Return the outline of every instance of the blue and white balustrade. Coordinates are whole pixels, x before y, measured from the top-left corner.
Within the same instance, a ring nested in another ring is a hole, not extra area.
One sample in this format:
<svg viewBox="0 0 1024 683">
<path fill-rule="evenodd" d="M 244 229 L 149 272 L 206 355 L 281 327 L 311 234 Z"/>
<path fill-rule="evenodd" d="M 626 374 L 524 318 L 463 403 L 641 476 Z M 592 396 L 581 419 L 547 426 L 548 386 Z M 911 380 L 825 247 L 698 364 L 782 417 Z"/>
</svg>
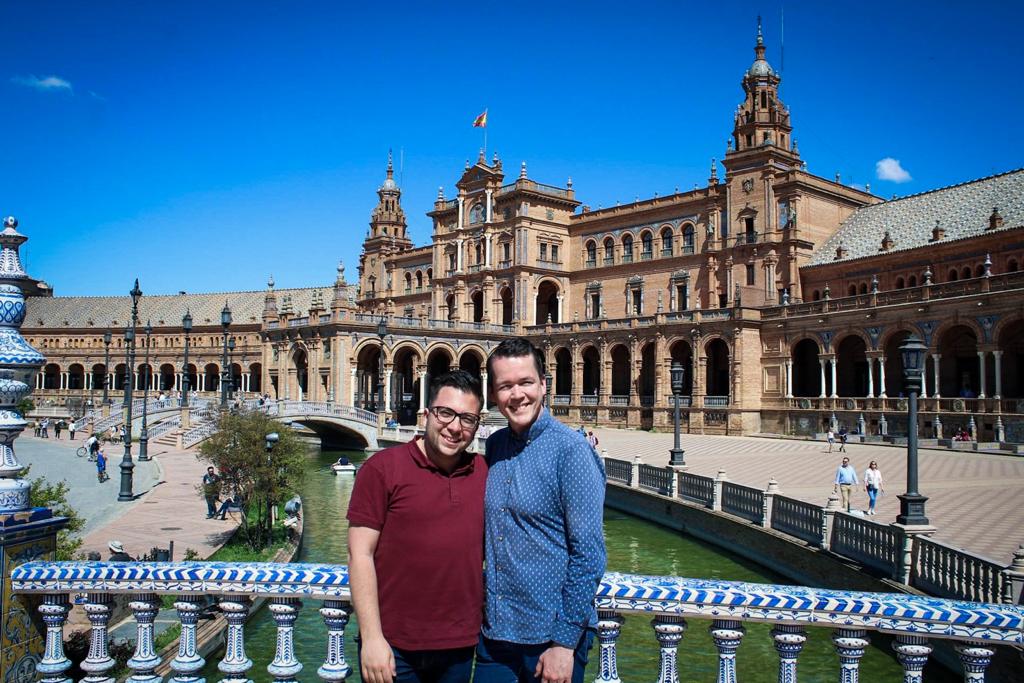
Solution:
<svg viewBox="0 0 1024 683">
<path fill-rule="evenodd" d="M 1024 646 L 1024 608 L 1011 605 L 963 602 L 901 594 L 868 593 L 773 585 L 608 573 L 597 592 L 599 655 L 592 670 L 596 683 L 621 683 L 617 657 L 617 642 L 627 615 L 647 615 L 653 628 L 651 657 L 659 657 L 659 683 L 676 683 L 687 662 L 678 660 L 678 648 L 693 620 L 706 620 L 719 657 L 718 683 L 734 683 L 747 621 L 772 623 L 771 637 L 779 657 L 778 682 L 791 683 L 797 681 L 797 664 L 810 628 L 830 628 L 837 655 L 838 678 L 841 683 L 857 683 L 861 659 L 873 632 L 896 636 L 893 644 L 907 683 L 919 682 L 935 640 L 953 640 L 968 681 L 982 681 L 997 646 Z M 353 671 L 344 655 L 344 633 L 351 611 L 348 568 L 341 565 L 251 563 L 181 563 L 30 562 L 14 569 L 11 581 L 16 594 L 36 597 L 47 628 L 45 655 L 36 668 L 44 682 L 63 683 L 69 664 L 61 645 L 71 594 L 86 594 L 84 608 L 92 627 L 90 650 L 83 666 L 91 683 L 106 682 L 112 664 L 107 648 L 110 603 L 114 594 L 129 594 L 138 629 L 136 652 L 129 662 L 132 682 L 156 682 L 157 657 L 153 651 L 152 626 L 158 595 L 173 595 L 182 629 L 179 649 L 170 662 L 174 683 L 199 683 L 204 661 L 197 651 L 196 628 L 201 596 L 217 596 L 227 624 L 227 648 L 218 666 L 226 681 L 247 682 L 252 662 L 245 654 L 244 625 L 253 598 L 267 598 L 277 630 L 275 657 L 266 669 L 276 682 L 292 682 L 303 668 L 294 651 L 294 623 L 304 601 L 320 601 L 325 628 L 325 655 L 316 672 L 323 681 L 341 682 Z"/>
</svg>

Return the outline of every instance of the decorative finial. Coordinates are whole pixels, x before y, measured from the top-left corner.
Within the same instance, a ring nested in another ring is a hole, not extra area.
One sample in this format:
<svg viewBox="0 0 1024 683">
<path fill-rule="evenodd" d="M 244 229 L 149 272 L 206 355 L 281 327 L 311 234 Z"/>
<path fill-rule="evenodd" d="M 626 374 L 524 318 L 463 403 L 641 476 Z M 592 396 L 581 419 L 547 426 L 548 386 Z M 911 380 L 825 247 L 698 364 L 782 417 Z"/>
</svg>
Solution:
<svg viewBox="0 0 1024 683">
<path fill-rule="evenodd" d="M 268 279 L 267 284 L 269 290 L 273 290 L 275 285 L 275 282 L 273 277 L 271 273 Z"/>
<path fill-rule="evenodd" d="M 871 294 L 877 294 L 879 290 L 879 281 L 877 275 L 873 275 L 871 282 Z"/>
<path fill-rule="evenodd" d="M 443 186 L 439 186 L 438 191 L 437 199 L 443 201 L 444 199 L 444 195 Z"/>
<path fill-rule="evenodd" d="M 713 181 L 717 183 L 717 160 L 714 158 L 712 158 L 711 163 L 711 174 L 710 176 Z"/>
<path fill-rule="evenodd" d="M 994 229 L 1003 226 L 1003 219 L 999 211 L 998 207 L 993 207 L 992 213 L 989 218 L 989 228 Z"/>
<path fill-rule="evenodd" d="M 991 257 L 987 252 L 985 260 L 983 264 L 984 268 L 984 272 L 983 277 L 990 277 L 991 275 L 992 262 Z"/>
<path fill-rule="evenodd" d="M 478 163 L 483 164 L 485 163 L 485 152 L 483 148 L 480 148 L 478 156 Z"/>
<path fill-rule="evenodd" d="M 757 23 L 757 45 L 761 46 L 764 44 L 762 28 L 762 17 L 758 14 Z"/>
<path fill-rule="evenodd" d="M 929 287 L 932 283 L 933 274 L 930 268 L 930 266 L 926 266 L 926 270 L 923 275 L 924 279 L 924 285 Z"/>
<path fill-rule="evenodd" d="M 572 189 L 573 185 L 573 181 L 570 175 L 567 180 L 567 187 L 568 189 Z"/>
<path fill-rule="evenodd" d="M 468 158 L 467 158 L 465 162 L 465 170 L 469 170 L 470 166 L 470 162 Z"/>
<path fill-rule="evenodd" d="M 527 165 L 525 161 L 521 161 L 521 168 L 519 178 L 522 179 L 527 179 Z"/>
<path fill-rule="evenodd" d="M 784 288 L 782 295 L 782 305 L 787 307 L 790 303 L 790 299 L 789 288 Z"/>
<path fill-rule="evenodd" d="M 823 298 L 828 301 L 831 297 L 831 293 L 829 283 L 826 281 L 823 293 Z"/>
<path fill-rule="evenodd" d="M 345 281 L 345 268 L 343 260 L 339 260 L 337 268 L 337 279 L 340 283 Z"/>
<path fill-rule="evenodd" d="M 393 178 L 393 154 L 391 149 L 389 147 L 388 156 L 388 160 L 386 172 L 388 178 Z"/>
<path fill-rule="evenodd" d="M 497 166 L 499 161 L 499 158 L 497 152 L 495 151 L 492 157 L 492 164 L 493 166 Z"/>
<path fill-rule="evenodd" d="M 18 220 L 13 216 L 9 216 L 4 219 L 4 229 L 16 229 L 18 226 Z"/>
</svg>

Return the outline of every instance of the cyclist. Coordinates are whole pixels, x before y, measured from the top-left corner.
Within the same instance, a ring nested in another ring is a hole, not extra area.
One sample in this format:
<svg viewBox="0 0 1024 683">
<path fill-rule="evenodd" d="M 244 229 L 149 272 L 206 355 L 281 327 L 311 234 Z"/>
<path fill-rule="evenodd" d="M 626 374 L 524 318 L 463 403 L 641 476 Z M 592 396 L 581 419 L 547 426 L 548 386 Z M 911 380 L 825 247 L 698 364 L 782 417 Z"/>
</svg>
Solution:
<svg viewBox="0 0 1024 683">
<path fill-rule="evenodd" d="M 89 461 L 96 461 L 97 453 L 100 447 L 99 439 L 95 435 L 92 435 L 86 440 L 85 445 L 88 451 L 89 457 Z"/>
</svg>

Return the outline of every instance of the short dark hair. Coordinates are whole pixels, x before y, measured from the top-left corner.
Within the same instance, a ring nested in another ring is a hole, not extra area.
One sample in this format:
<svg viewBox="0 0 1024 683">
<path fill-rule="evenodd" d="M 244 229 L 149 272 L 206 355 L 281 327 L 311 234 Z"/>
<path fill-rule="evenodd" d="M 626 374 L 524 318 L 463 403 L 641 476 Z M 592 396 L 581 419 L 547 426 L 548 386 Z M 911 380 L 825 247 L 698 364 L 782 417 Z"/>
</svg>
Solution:
<svg viewBox="0 0 1024 683">
<path fill-rule="evenodd" d="M 463 369 L 448 370 L 433 378 L 430 383 L 427 407 L 432 406 L 437 395 L 443 387 L 449 387 L 454 388 L 463 392 L 473 394 L 483 407 L 483 397 L 480 379 Z"/>
<path fill-rule="evenodd" d="M 491 352 L 486 365 L 490 382 L 493 383 L 494 374 L 493 369 L 493 361 L 498 358 L 515 358 L 527 356 L 532 356 L 539 378 L 544 382 L 545 362 L 542 354 L 527 337 L 513 337 L 503 341 Z"/>
</svg>

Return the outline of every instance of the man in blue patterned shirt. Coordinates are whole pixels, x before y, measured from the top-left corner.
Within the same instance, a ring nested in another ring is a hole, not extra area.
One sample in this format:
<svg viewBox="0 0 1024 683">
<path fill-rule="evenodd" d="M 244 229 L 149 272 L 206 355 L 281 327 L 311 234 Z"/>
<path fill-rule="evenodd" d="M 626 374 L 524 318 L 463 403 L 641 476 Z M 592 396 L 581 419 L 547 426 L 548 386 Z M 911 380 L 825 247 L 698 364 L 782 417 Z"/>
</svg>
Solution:
<svg viewBox="0 0 1024 683">
<path fill-rule="evenodd" d="M 487 361 L 494 401 L 510 425 L 487 440 L 488 479 L 485 497 L 485 613 L 474 678 L 474 683 L 581 683 L 597 625 L 593 599 L 605 569 L 606 557 L 602 527 L 605 478 L 602 461 L 581 435 L 553 418 L 542 406 L 546 388 L 541 354 L 525 337 L 502 341 Z"/>
</svg>

